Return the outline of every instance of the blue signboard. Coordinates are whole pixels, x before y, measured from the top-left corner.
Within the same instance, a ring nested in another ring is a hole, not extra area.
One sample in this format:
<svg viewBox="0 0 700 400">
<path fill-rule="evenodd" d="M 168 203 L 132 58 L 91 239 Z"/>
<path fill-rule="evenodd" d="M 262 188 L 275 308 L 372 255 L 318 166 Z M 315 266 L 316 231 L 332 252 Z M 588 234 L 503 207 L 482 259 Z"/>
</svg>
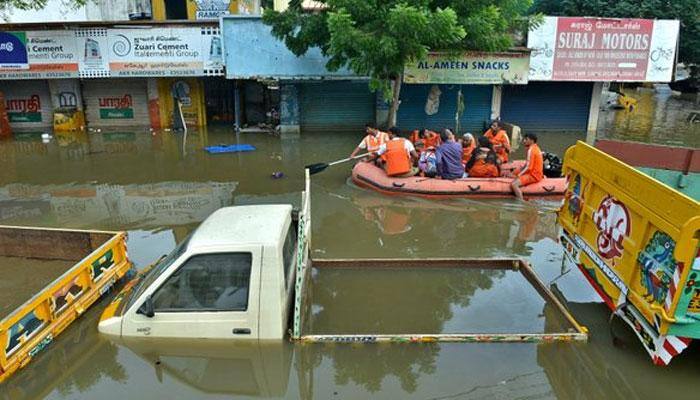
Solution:
<svg viewBox="0 0 700 400">
<path fill-rule="evenodd" d="M 319 48 L 311 48 L 303 55 L 298 57 L 288 50 L 283 42 L 275 38 L 271 32 L 271 27 L 264 24 L 260 16 L 225 16 L 221 18 L 221 23 L 226 69 L 226 78 L 231 79 L 263 79 L 268 78 L 289 80 L 298 79 L 366 79 L 355 74 L 347 68 L 341 68 L 337 71 L 328 71 L 325 66 L 329 59 L 324 56 Z"/>
<path fill-rule="evenodd" d="M 0 32 L 0 70 L 5 69 L 29 69 L 27 50 L 26 47 L 26 32 Z"/>
</svg>

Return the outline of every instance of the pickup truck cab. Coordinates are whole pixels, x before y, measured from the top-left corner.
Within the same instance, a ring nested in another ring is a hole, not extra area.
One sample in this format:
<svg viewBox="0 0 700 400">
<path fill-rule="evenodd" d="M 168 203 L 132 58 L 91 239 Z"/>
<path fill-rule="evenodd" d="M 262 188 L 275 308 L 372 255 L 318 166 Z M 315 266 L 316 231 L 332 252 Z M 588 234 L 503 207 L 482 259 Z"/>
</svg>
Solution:
<svg viewBox="0 0 700 400">
<path fill-rule="evenodd" d="M 213 213 L 185 240 L 177 246 L 173 252 L 156 263 L 151 269 L 128 284 L 106 309 L 99 324 L 99 331 L 107 335 L 126 337 L 163 337 L 264 340 L 282 340 L 286 333 L 293 294 L 297 243 L 297 233 L 291 205 L 255 205 L 222 208 Z"/>
</svg>

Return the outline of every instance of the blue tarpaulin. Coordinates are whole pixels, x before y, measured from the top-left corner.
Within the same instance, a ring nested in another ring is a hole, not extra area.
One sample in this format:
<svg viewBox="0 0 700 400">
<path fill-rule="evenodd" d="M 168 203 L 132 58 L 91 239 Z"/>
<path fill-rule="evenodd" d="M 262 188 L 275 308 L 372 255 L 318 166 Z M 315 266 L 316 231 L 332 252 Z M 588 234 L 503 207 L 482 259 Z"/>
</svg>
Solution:
<svg viewBox="0 0 700 400">
<path fill-rule="evenodd" d="M 243 152 L 253 151 L 257 149 L 253 145 L 247 144 L 234 144 L 230 145 L 224 145 L 210 146 L 203 148 L 208 152 L 214 154 L 222 153 Z"/>
</svg>

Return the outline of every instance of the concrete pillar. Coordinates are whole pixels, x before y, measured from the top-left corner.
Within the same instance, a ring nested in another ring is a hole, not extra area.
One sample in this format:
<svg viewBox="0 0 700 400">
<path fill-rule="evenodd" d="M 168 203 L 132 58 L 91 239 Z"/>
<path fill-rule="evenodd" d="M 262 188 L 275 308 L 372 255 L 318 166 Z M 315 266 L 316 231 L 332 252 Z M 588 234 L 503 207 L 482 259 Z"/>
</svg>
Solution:
<svg viewBox="0 0 700 400">
<path fill-rule="evenodd" d="M 280 87 L 280 132 L 281 136 L 300 135 L 300 100 L 297 86 L 293 84 L 282 84 Z"/>
<path fill-rule="evenodd" d="M 594 145 L 596 137 L 597 128 L 602 94 L 603 82 L 594 82 L 592 89 L 591 101 L 589 109 L 588 123 L 587 127 L 586 138 L 586 142 L 591 145 Z"/>
<path fill-rule="evenodd" d="M 49 79 L 48 82 L 52 105 L 54 109 L 61 108 L 74 108 L 81 111 L 83 108 L 82 92 L 81 91 L 79 79 Z"/>
<path fill-rule="evenodd" d="M 241 107 L 240 82 L 235 80 L 234 85 L 234 125 L 236 133 L 240 132 L 242 128 L 241 113 L 242 112 Z"/>
<path fill-rule="evenodd" d="M 499 119 L 500 118 L 502 98 L 502 85 L 493 85 L 492 99 L 491 108 L 491 120 Z"/>
<path fill-rule="evenodd" d="M 376 127 L 383 127 L 386 123 L 388 117 L 390 105 L 384 98 L 383 94 L 381 90 L 376 90 L 375 121 Z"/>
</svg>

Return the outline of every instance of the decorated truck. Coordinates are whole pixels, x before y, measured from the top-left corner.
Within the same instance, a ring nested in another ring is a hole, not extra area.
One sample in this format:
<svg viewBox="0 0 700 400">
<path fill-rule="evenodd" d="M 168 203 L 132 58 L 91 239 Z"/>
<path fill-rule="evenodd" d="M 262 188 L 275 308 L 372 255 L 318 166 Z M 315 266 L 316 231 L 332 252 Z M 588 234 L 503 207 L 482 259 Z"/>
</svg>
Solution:
<svg viewBox="0 0 700 400">
<path fill-rule="evenodd" d="M 561 239 L 567 259 L 575 264 L 611 310 L 632 328 L 654 362 L 659 365 L 666 365 L 694 339 L 700 338 L 700 202 L 658 181 L 641 171 L 583 142 L 579 142 L 566 151 L 564 169 L 568 184 L 563 205 L 558 213 L 558 221 L 563 229 Z"/>
<path fill-rule="evenodd" d="M 132 265 L 126 254 L 126 233 L 115 232 L 0 226 L 0 269 L 2 278 L 0 284 L 0 383 L 28 363 L 40 352 L 52 343 L 54 339 L 81 315 L 131 269 Z"/>
</svg>

